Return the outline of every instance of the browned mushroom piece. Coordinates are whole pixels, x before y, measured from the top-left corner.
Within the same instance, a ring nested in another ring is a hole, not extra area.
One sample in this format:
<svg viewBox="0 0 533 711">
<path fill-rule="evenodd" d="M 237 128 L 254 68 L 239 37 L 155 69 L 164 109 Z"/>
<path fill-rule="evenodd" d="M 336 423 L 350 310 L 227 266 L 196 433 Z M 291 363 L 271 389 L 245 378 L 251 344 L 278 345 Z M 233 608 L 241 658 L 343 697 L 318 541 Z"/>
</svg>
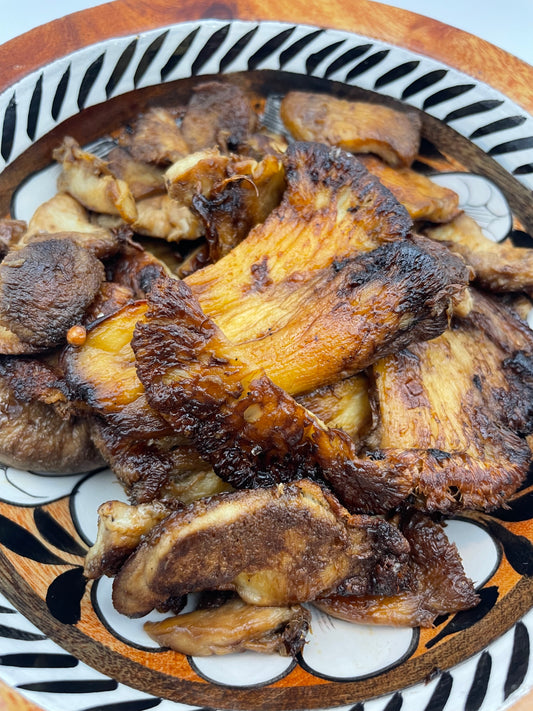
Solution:
<svg viewBox="0 0 533 711">
<path fill-rule="evenodd" d="M 376 176 L 384 186 L 388 188 L 398 200 L 407 210 L 411 218 L 415 221 L 427 221 L 437 223 L 445 223 L 460 215 L 458 195 L 452 190 L 433 182 L 430 178 L 407 167 L 401 167 L 393 168 L 375 156 L 369 155 L 362 155 L 357 157 L 372 174 Z"/>
<path fill-rule="evenodd" d="M 127 148 L 132 158 L 137 162 L 159 166 L 167 166 L 195 149 L 189 145 L 176 121 L 179 113 L 162 107 L 155 107 L 140 115 L 131 129 L 125 129 L 120 132 L 118 139 L 120 146 Z M 116 160 L 116 155 L 110 154 L 111 166 Z M 124 165 L 119 166 L 119 172 L 124 172 Z M 124 178 L 128 183 L 128 177 L 124 174 Z M 137 183 L 134 179 L 132 187 Z M 150 176 L 146 174 L 145 179 Z"/>
<path fill-rule="evenodd" d="M 510 241 L 496 242 L 485 236 L 481 228 L 471 216 L 462 214 L 447 224 L 428 228 L 425 233 L 431 238 L 447 244 L 452 250 L 462 255 L 466 263 L 473 268 L 476 281 L 481 287 L 494 292 L 512 292 L 525 291 L 533 294 L 533 250 L 514 246 Z"/>
<path fill-rule="evenodd" d="M 162 620 L 158 622 L 147 622 L 144 626 L 145 631 L 159 644 L 184 654 L 195 656 L 221 655 L 240 652 L 247 650 L 267 654 L 277 653 L 283 656 L 296 656 L 303 648 L 310 624 L 310 612 L 300 605 L 282 606 L 265 606 L 261 607 L 247 604 L 238 598 L 234 598 L 217 607 L 208 609 L 199 609 Z"/>
<path fill-rule="evenodd" d="M 418 627 L 431 627 L 437 616 L 475 607 L 479 600 L 472 583 L 466 576 L 457 548 L 448 541 L 444 527 L 418 512 L 409 512 L 399 527 L 410 544 L 409 560 L 407 566 L 411 572 L 412 587 L 393 596 L 379 595 L 336 595 L 316 600 L 313 605 L 335 617 L 352 622 Z"/>
<path fill-rule="evenodd" d="M 74 414 L 68 400 L 68 391 L 60 376 L 45 364 L 35 359 L 0 357 L 0 462 L 8 466 L 42 472 L 64 474 L 88 471 L 103 465 L 103 461 L 92 442 L 90 421 Z"/>
<path fill-rule="evenodd" d="M 251 133 L 255 130 L 257 123 L 257 116 L 253 110 L 250 98 L 238 87 L 228 82 L 211 81 L 196 86 L 185 113 L 181 128 L 186 142 L 192 152 L 218 146 L 222 151 L 236 153 L 240 153 Z"/>
<path fill-rule="evenodd" d="M 292 91 L 283 98 L 280 110 L 282 119 L 292 135 L 297 140 L 321 142 L 333 146 L 337 146 L 353 153 L 375 153 L 392 166 L 410 166 L 417 154 L 420 142 L 421 118 L 417 112 L 391 108 L 380 104 L 342 99 L 326 94 Z"/>
<path fill-rule="evenodd" d="M 137 213 L 134 199 L 126 182 L 113 176 L 106 162 L 95 155 L 83 150 L 73 138 L 65 137 L 61 146 L 53 151 L 53 157 L 63 167 L 57 183 L 59 191 L 68 193 L 79 201 L 87 209 L 102 213 L 120 216 L 125 222 L 130 223 L 135 220 Z"/>
<path fill-rule="evenodd" d="M 5 218 L 7 219 L 0 219 L 0 260 L 14 247 L 18 244 L 28 228 L 25 222 L 21 220 L 15 220 Z"/>
<path fill-rule="evenodd" d="M 59 193 L 39 206 L 30 220 L 27 231 L 19 243 L 21 247 L 31 242 L 48 240 L 52 235 L 54 239 L 67 238 L 89 251 L 97 257 L 103 259 L 110 257 L 118 251 L 121 245 L 120 234 L 99 226 L 91 221 L 87 209 L 68 193 Z"/>
<path fill-rule="evenodd" d="M 126 148 L 118 146 L 114 148 L 107 154 L 106 159 L 109 169 L 113 175 L 122 180 L 128 185 L 132 195 L 136 201 L 157 195 L 165 193 L 164 172 L 164 167 L 141 160 L 135 159 Z"/>
<path fill-rule="evenodd" d="M 104 269 L 102 263 L 88 251 L 70 239 L 50 237 L 46 240 L 33 242 L 8 254 L 0 265 L 0 326 L 3 332 L 0 336 L 0 353 L 12 354 L 47 350 L 63 343 L 69 328 L 80 322 L 86 309 L 95 297 L 104 279 Z M 19 347 L 12 339 L 18 340 Z"/>
<path fill-rule="evenodd" d="M 195 591 L 215 589 L 236 591 L 246 603 L 263 606 L 282 606 L 310 600 L 333 591 L 343 582 L 347 591 L 359 593 L 379 590 L 393 592 L 406 585 L 402 569 L 410 546 L 395 527 L 378 517 L 350 516 L 329 493 L 308 480 L 268 488 L 227 493 L 201 500 L 173 513 L 154 528 L 120 569 L 113 586 L 113 601 L 117 611 L 132 617 L 142 616 L 155 608 L 165 607 L 168 600 Z"/>
</svg>

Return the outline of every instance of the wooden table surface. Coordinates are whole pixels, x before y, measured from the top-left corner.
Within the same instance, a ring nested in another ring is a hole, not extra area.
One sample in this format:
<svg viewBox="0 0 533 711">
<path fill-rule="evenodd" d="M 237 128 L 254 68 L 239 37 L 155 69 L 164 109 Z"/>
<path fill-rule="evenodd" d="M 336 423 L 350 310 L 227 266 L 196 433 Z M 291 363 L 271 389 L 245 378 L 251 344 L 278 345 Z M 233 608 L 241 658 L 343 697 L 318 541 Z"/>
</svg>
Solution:
<svg viewBox="0 0 533 711">
<path fill-rule="evenodd" d="M 344 0 L 330 0 L 328 7 L 328 24 L 396 43 L 435 58 L 463 70 L 501 90 L 533 115 L 533 68 L 485 41 L 456 29 L 406 11 L 373 3 L 368 0 L 357 0 L 357 11 L 346 16 Z M 131 0 L 117 0 L 111 3 L 74 14 L 37 28 L 0 46 L 0 90 L 57 56 L 58 52 L 57 41 L 60 36 L 62 53 L 67 53 L 107 37 L 126 34 L 200 16 L 207 5 L 203 0 L 185 0 L 179 3 L 170 3 L 166 0 L 152 0 L 148 3 Z M 266 13 L 260 0 L 232 0 L 236 15 L 245 19 L 261 19 L 266 14 L 281 20 L 299 21 L 303 16 L 309 24 L 323 24 L 324 13 L 319 0 L 292 0 L 291 4 L 274 0 Z M 0 681 L 0 711 L 39 711 L 40 708 Z M 512 705 L 512 711 L 530 711 L 533 707 L 533 692 Z"/>
</svg>

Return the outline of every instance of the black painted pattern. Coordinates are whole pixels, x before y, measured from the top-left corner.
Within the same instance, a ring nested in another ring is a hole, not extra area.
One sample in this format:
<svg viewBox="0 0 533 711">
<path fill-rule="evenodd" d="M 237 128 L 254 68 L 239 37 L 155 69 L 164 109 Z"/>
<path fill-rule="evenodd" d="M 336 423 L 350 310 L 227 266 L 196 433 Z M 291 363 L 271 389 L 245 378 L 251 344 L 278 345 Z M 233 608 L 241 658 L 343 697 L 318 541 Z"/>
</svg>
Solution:
<svg viewBox="0 0 533 711">
<path fill-rule="evenodd" d="M 463 84 L 461 85 L 457 85 L 440 90 L 425 99 L 422 106 L 423 110 L 426 110 L 444 102 L 448 101 L 474 89 L 476 84 Z"/>
<path fill-rule="evenodd" d="M 81 619 L 81 600 L 85 592 L 87 581 L 83 573 L 83 569 L 80 565 L 66 571 L 55 578 L 48 588 L 46 598 L 47 607 L 54 618 L 65 624 L 76 624 Z"/>
<path fill-rule="evenodd" d="M 119 58 L 110 76 L 105 88 L 106 97 L 109 99 L 112 95 L 116 87 L 124 75 L 130 65 L 138 43 L 138 39 L 134 38 L 128 45 Z"/>
<path fill-rule="evenodd" d="M 26 683 L 17 685 L 17 688 L 24 690 L 36 692 L 74 694 L 96 693 L 115 690 L 118 686 L 117 682 L 111 679 L 92 680 L 75 679 L 77 680 L 54 680 Z"/>
<path fill-rule="evenodd" d="M 46 635 L 27 631 L 16 628 L 6 625 L 0 624 L 0 637 L 22 641 L 39 641 L 47 639 Z"/>
<path fill-rule="evenodd" d="M 2 134 L 0 146 L 0 152 L 4 160 L 8 161 L 12 151 L 17 119 L 17 105 L 15 93 L 14 93 L 9 102 L 5 112 L 2 127 Z"/>
<path fill-rule="evenodd" d="M 43 539 L 55 547 L 66 553 L 82 557 L 86 555 L 87 549 L 78 543 L 53 517 L 47 510 L 40 507 L 34 508 L 34 520 L 38 530 Z"/>
<path fill-rule="evenodd" d="M 37 124 L 40 112 L 40 108 L 42 99 L 42 95 L 43 75 L 41 74 L 35 85 L 29 107 L 26 128 L 26 133 L 31 140 L 34 140 L 36 133 Z"/>
<path fill-rule="evenodd" d="M 402 92 L 401 99 L 405 100 L 411 97 L 442 80 L 447 74 L 449 70 L 439 69 L 430 72 L 417 79 L 407 86 Z"/>
<path fill-rule="evenodd" d="M 453 684 L 453 678 L 449 672 L 443 672 L 424 710 L 425 711 L 443 711 L 447 703 L 450 696 Z"/>
<path fill-rule="evenodd" d="M 426 648 L 431 648 L 448 635 L 467 629 L 485 617 L 494 606 L 499 596 L 499 592 L 497 586 L 489 586 L 479 591 L 480 601 L 477 606 L 471 609 L 461 611 L 455 614 L 444 628 L 436 635 L 426 643 Z M 442 618 L 435 619 L 435 627 L 443 622 Z"/>
<path fill-rule="evenodd" d="M 17 523 L 0 514 L 0 543 L 18 555 L 28 558 L 42 564 L 59 565 L 65 564 L 65 561 L 47 549 L 38 538 Z"/>
<path fill-rule="evenodd" d="M 515 627 L 513 647 L 506 678 L 504 685 L 504 698 L 506 699 L 522 685 L 528 669 L 530 657 L 530 642 L 528 630 L 521 621 Z"/>
<path fill-rule="evenodd" d="M 518 167 L 513 170 L 513 174 L 516 175 L 524 175 L 528 174 L 533 173 L 533 163 L 529 163 Z"/>
<path fill-rule="evenodd" d="M 488 154 L 492 156 L 504 154 L 533 148 L 533 136 L 528 137 L 518 138 L 496 145 L 488 151 Z"/>
<path fill-rule="evenodd" d="M 465 711 L 478 711 L 484 701 L 490 679 L 492 667 L 492 659 L 491 654 L 485 651 L 481 655 L 476 666 L 474 677 L 465 702 Z"/>
<path fill-rule="evenodd" d="M 322 34 L 323 34 L 324 30 L 317 30 L 308 34 L 296 41 L 280 53 L 279 62 L 279 68 L 281 69 L 292 59 L 296 56 L 316 38 Z"/>
<path fill-rule="evenodd" d="M 52 103 L 51 113 L 54 121 L 57 121 L 63 105 L 70 79 L 71 71 L 71 66 L 69 65 L 63 74 L 56 89 Z"/>
<path fill-rule="evenodd" d="M 243 35 L 225 54 L 219 62 L 219 71 L 224 72 L 229 65 L 240 55 L 256 34 L 259 29 L 259 25 L 256 26 Z"/>
<path fill-rule="evenodd" d="M 482 101 L 478 101 L 455 110 L 446 115 L 442 120 L 447 123 L 459 119 L 474 115 L 495 109 L 503 104 L 503 100 L 484 100 Z"/>
<path fill-rule="evenodd" d="M 316 52 L 309 55 L 306 61 L 306 71 L 308 75 L 312 75 L 321 62 L 331 54 L 339 47 L 345 43 L 345 40 L 340 40 L 329 45 Z"/>
<path fill-rule="evenodd" d="M 201 27 L 196 27 L 178 44 L 176 48 L 160 71 L 161 80 L 165 81 L 168 76 L 179 64 L 186 55 L 199 31 Z"/>
<path fill-rule="evenodd" d="M 295 31 L 297 27 L 291 27 L 282 31 L 264 43 L 248 60 L 248 69 L 251 71 L 255 70 L 259 65 L 269 57 L 287 41 Z"/>
<path fill-rule="evenodd" d="M 79 664 L 79 660 L 75 657 L 69 654 L 59 653 L 31 653 L 17 653 L 0 655 L 0 665 L 25 668 L 50 668 L 57 669 L 74 668 Z"/>
<path fill-rule="evenodd" d="M 516 116 L 511 116 L 495 121 L 477 129 L 470 134 L 469 138 L 474 139 L 482 137 L 490 134 L 515 127 L 521 125 L 526 121 L 526 117 L 518 115 Z"/>
<path fill-rule="evenodd" d="M 489 518 L 486 518 L 486 525 L 490 532 L 501 544 L 508 561 L 517 573 L 524 576 L 533 576 L 533 545 L 526 537 L 515 534 L 504 526 Z"/>
<path fill-rule="evenodd" d="M 206 63 L 210 60 L 213 54 L 218 50 L 225 40 L 230 30 L 230 25 L 227 24 L 214 32 L 206 42 L 191 65 L 191 74 L 194 76 L 198 74 Z"/>
<path fill-rule="evenodd" d="M 105 704 L 100 704 L 82 709 L 82 711 L 144 711 L 158 706 L 161 702 L 161 698 L 153 698 L 149 699 L 145 699 Z"/>
<path fill-rule="evenodd" d="M 167 36 L 169 31 L 167 30 L 153 40 L 143 54 L 134 73 L 134 86 L 137 87 L 159 52 Z"/>
<path fill-rule="evenodd" d="M 400 711 L 403 705 L 403 697 L 400 692 L 396 692 L 389 701 L 385 707 L 383 711 Z"/>
<path fill-rule="evenodd" d="M 89 93 L 96 81 L 102 68 L 105 56 L 104 52 L 95 60 L 94 60 L 86 71 L 81 81 L 77 101 L 78 108 L 82 110 L 85 108 Z"/>
<path fill-rule="evenodd" d="M 368 44 L 363 44 L 353 47 L 346 51 L 332 62 L 327 68 L 324 74 L 324 78 L 328 78 L 338 71 L 345 67 L 353 61 L 367 53 L 374 45 L 366 43 Z"/>
<path fill-rule="evenodd" d="M 350 82 L 355 78 L 363 74 L 367 71 L 371 69 L 385 59 L 391 50 L 381 50 L 367 57 L 359 63 L 347 73 L 345 80 L 346 82 Z"/>
<path fill-rule="evenodd" d="M 378 89 L 409 74 L 417 68 L 420 64 L 420 60 L 413 60 L 396 66 L 378 78 L 375 82 L 374 89 Z"/>
</svg>

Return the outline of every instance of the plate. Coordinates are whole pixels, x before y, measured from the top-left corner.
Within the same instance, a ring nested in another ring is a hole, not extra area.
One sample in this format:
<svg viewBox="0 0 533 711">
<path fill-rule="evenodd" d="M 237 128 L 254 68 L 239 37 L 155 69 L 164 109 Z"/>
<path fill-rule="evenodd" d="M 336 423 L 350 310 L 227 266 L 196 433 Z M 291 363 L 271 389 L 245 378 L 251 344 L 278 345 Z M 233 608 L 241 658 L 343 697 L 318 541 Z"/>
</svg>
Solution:
<svg viewBox="0 0 533 711">
<path fill-rule="evenodd" d="M 97 503 L 121 494 L 107 471 L 71 477 L 50 477 L 6 468 L 0 471 L 0 677 L 46 709 L 97 708 L 145 709 L 149 708 L 302 709 L 342 707 L 354 711 L 437 711 L 445 708 L 492 711 L 502 708 L 533 684 L 529 655 L 533 623 L 533 524 L 530 520 L 533 479 L 531 474 L 509 509 L 486 515 L 465 516 L 449 523 L 448 531 L 459 547 L 468 573 L 480 588 L 481 602 L 475 610 L 438 620 L 433 631 L 359 627 L 315 615 L 310 642 L 296 661 L 249 654 L 210 659 L 191 659 L 157 649 L 144 635 L 140 624 L 119 618 L 110 607 L 106 580 L 88 585 L 82 574 L 82 557 L 94 537 Z M 0 93 L 0 181 L 4 212 L 10 205 L 16 217 L 25 217 L 36 194 L 44 200 L 53 183 L 47 165 L 51 149 L 66 132 L 88 143 L 136 112 L 148 101 L 187 92 L 200 77 L 238 72 L 273 100 L 291 87 L 325 88 L 343 95 L 379 94 L 391 101 L 400 100 L 423 111 L 427 151 L 449 154 L 459 169 L 440 178 L 458 187 L 465 211 L 484 216 L 484 227 L 496 240 L 510 235 L 522 244 L 529 244 L 533 230 L 533 124 L 519 72 L 505 85 L 499 74 L 488 84 L 487 67 L 471 61 L 462 73 L 457 57 L 429 56 L 406 38 L 409 14 L 364 2 L 361 18 L 342 21 L 343 3 L 333 3 L 327 19 L 299 4 L 270 18 L 250 5 L 186 5 L 176 11 L 154 2 L 147 19 L 128 1 L 111 4 L 118 13 L 113 29 L 93 10 L 81 14 L 97 25 L 67 18 L 52 27 L 85 27 L 79 36 L 68 32 L 58 41 L 38 46 L 22 68 L 13 60 L 12 79 Z M 375 18 L 387 19 L 386 30 L 376 39 Z M 491 46 L 471 40 L 468 49 Z M 50 28 L 43 28 L 43 36 L 54 37 Z"/>
</svg>

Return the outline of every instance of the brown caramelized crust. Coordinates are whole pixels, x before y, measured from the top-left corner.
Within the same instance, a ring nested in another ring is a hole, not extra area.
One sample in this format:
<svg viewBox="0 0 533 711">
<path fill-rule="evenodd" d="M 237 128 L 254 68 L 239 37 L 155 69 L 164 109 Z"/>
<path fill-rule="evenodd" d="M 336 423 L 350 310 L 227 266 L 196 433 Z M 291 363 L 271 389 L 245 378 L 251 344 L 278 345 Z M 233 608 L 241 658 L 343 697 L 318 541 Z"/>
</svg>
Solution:
<svg viewBox="0 0 533 711">
<path fill-rule="evenodd" d="M 45 350 L 63 343 L 68 329 L 80 322 L 86 309 L 95 297 L 104 278 L 104 269 L 100 261 L 69 238 L 56 239 L 52 236 L 46 240 L 33 242 L 8 254 L 0 265 L 0 326 L 6 331 L 15 335 L 23 345 L 27 344 L 33 351 Z M 25 353 L 24 349 L 19 350 L 2 347 L 2 339 L 0 336 L 0 353 Z"/>
<path fill-rule="evenodd" d="M 207 148 L 219 147 L 222 151 L 237 153 L 242 151 L 245 147 L 248 139 L 255 129 L 257 122 L 257 117 L 252 108 L 249 97 L 237 86 L 224 82 L 211 81 L 200 84 L 194 88 L 194 92 L 190 100 L 182 122 L 182 133 L 192 153 Z"/>
<path fill-rule="evenodd" d="M 146 114 L 140 116 L 135 123 L 132 130 L 126 129 L 122 131 L 118 137 L 119 144 L 127 149 L 134 160 L 142 163 L 166 166 L 174 162 L 190 152 L 191 148 L 185 139 L 181 130 L 176 121 L 177 114 L 163 107 L 149 109 Z M 111 167 L 116 159 L 115 155 L 110 155 Z"/>
<path fill-rule="evenodd" d="M 347 577 L 357 579 L 359 588 L 373 589 L 380 577 L 384 587 L 397 590 L 409 546 L 397 529 L 381 519 L 364 516 L 350 516 L 333 497 L 311 482 L 305 480 L 266 489 L 249 490 L 220 495 L 196 502 L 172 514 L 154 528 L 124 564 L 114 581 L 113 602 L 118 611 L 134 618 L 166 604 L 167 600 L 190 592 L 210 589 L 235 590 L 246 603 L 264 606 L 292 604 L 314 599 L 317 595 L 332 591 Z"/>
<path fill-rule="evenodd" d="M 420 141 L 421 117 L 413 111 L 403 111 L 377 104 L 340 99 L 330 95 L 293 91 L 287 94 L 282 101 L 280 110 L 283 121 L 296 140 L 315 141 L 339 147 L 354 153 L 375 153 L 392 166 L 410 166 L 417 154 Z"/>
<path fill-rule="evenodd" d="M 186 280 L 203 308 L 231 340 L 238 341 L 263 336 L 271 324 L 278 324 L 285 312 L 284 304 L 275 302 L 274 289 L 280 289 L 279 296 L 284 302 L 288 291 L 307 280 L 313 272 L 388 242 L 405 238 L 413 226 L 406 211 L 388 191 L 351 154 L 319 144 L 297 143 L 291 145 L 283 158 L 287 187 L 279 207 L 275 208 L 264 223 L 253 228 L 247 238 L 216 263 L 191 274 Z"/>
<path fill-rule="evenodd" d="M 0 357 L 0 461 L 5 465 L 17 468 L 62 474 L 88 471 L 102 465 L 103 461 L 92 442 L 89 421 L 72 415 L 66 385 L 56 372 L 36 359 Z"/>
<path fill-rule="evenodd" d="M 359 159 L 372 174 L 379 178 L 380 182 L 391 191 L 398 200 L 406 209 L 413 220 L 440 223 L 448 222 L 460 214 L 458 195 L 452 190 L 431 181 L 431 179 L 406 167 L 392 168 L 375 156 L 359 156 Z"/>
<path fill-rule="evenodd" d="M 533 249 L 516 247 L 508 240 L 501 243 L 494 242 L 483 234 L 481 227 L 467 214 L 462 214 L 448 224 L 431 228 L 426 231 L 428 236 L 435 240 L 446 243 L 452 250 L 462 255 L 466 262 L 473 268 L 476 280 L 481 287 L 497 292 L 514 291 L 533 291 Z"/>
<path fill-rule="evenodd" d="M 303 648 L 310 624 L 310 613 L 300 605 L 281 607 L 266 606 L 260 607 L 247 604 L 238 598 L 234 598 L 217 607 L 209 609 L 199 609 L 157 622 L 147 622 L 144 626 L 145 631 L 160 645 L 188 655 L 197 656 L 220 655 L 241 652 L 246 650 L 268 654 L 278 653 L 282 656 L 296 656 Z"/>
<path fill-rule="evenodd" d="M 175 431 L 189 437 L 202 456 L 209 460 L 217 474 L 236 487 L 255 487 L 308 476 L 323 476 L 333 484 L 334 491 L 342 491 L 348 481 L 350 505 L 366 511 L 387 510 L 401 501 L 412 491 L 413 482 L 404 472 L 384 484 L 382 478 L 359 476 L 355 469 L 356 450 L 353 440 L 339 430 L 329 429 L 264 375 L 257 365 L 236 358 L 234 348 L 201 309 L 185 283 L 162 278 L 150 293 L 150 309 L 137 325 L 132 343 L 136 355 L 137 369 L 151 405 L 167 419 Z M 370 299 L 374 319 L 372 336 L 364 328 L 359 357 L 355 346 L 351 358 L 360 357 L 359 367 L 364 367 L 365 360 L 382 349 L 395 348 L 405 339 L 436 333 L 435 328 L 444 328 L 449 300 L 456 286 L 456 268 L 461 272 L 460 262 L 456 260 L 449 274 L 439 268 L 435 273 L 444 280 L 438 290 L 430 279 L 431 269 L 422 281 L 420 265 L 433 262 L 417 243 L 407 240 L 378 249 L 362 258 L 365 263 L 375 255 L 375 269 L 355 271 L 362 286 L 359 308 L 365 309 L 365 299 Z M 417 279 L 417 287 L 394 285 L 395 270 L 403 267 L 407 266 L 405 277 Z M 375 279 L 388 282 L 390 301 L 383 302 L 383 292 L 379 291 L 381 299 L 373 300 Z M 411 260 L 403 261 L 404 249 L 413 256 L 419 268 L 415 269 Z M 416 312 L 418 319 L 410 331 L 407 326 Z M 326 340 L 327 358 L 331 352 L 331 340 Z M 394 270 L 386 276 L 385 262 Z M 429 330 L 424 331 L 424 313 Z"/>
<path fill-rule="evenodd" d="M 400 524 L 400 529 L 410 545 L 408 567 L 410 572 L 411 588 L 393 596 L 381 595 L 334 595 L 314 601 L 315 606 L 334 617 L 353 622 L 416 627 L 416 626 L 431 627 L 437 616 L 475 607 L 479 600 L 472 583 L 466 576 L 456 546 L 450 543 L 442 526 L 418 512 L 410 512 Z"/>
<path fill-rule="evenodd" d="M 428 510 L 452 511 L 458 508 L 490 509 L 503 504 L 506 498 L 514 492 L 526 474 L 532 454 L 522 436 L 531 432 L 533 426 L 532 407 L 533 337 L 510 311 L 475 293 L 472 313 L 433 341 L 411 345 L 408 349 L 381 360 L 373 366 L 379 414 L 379 427 L 373 439 L 377 451 L 369 453 L 370 460 L 363 466 L 369 476 L 372 470 L 413 469 L 417 495 L 423 498 Z"/>
</svg>

